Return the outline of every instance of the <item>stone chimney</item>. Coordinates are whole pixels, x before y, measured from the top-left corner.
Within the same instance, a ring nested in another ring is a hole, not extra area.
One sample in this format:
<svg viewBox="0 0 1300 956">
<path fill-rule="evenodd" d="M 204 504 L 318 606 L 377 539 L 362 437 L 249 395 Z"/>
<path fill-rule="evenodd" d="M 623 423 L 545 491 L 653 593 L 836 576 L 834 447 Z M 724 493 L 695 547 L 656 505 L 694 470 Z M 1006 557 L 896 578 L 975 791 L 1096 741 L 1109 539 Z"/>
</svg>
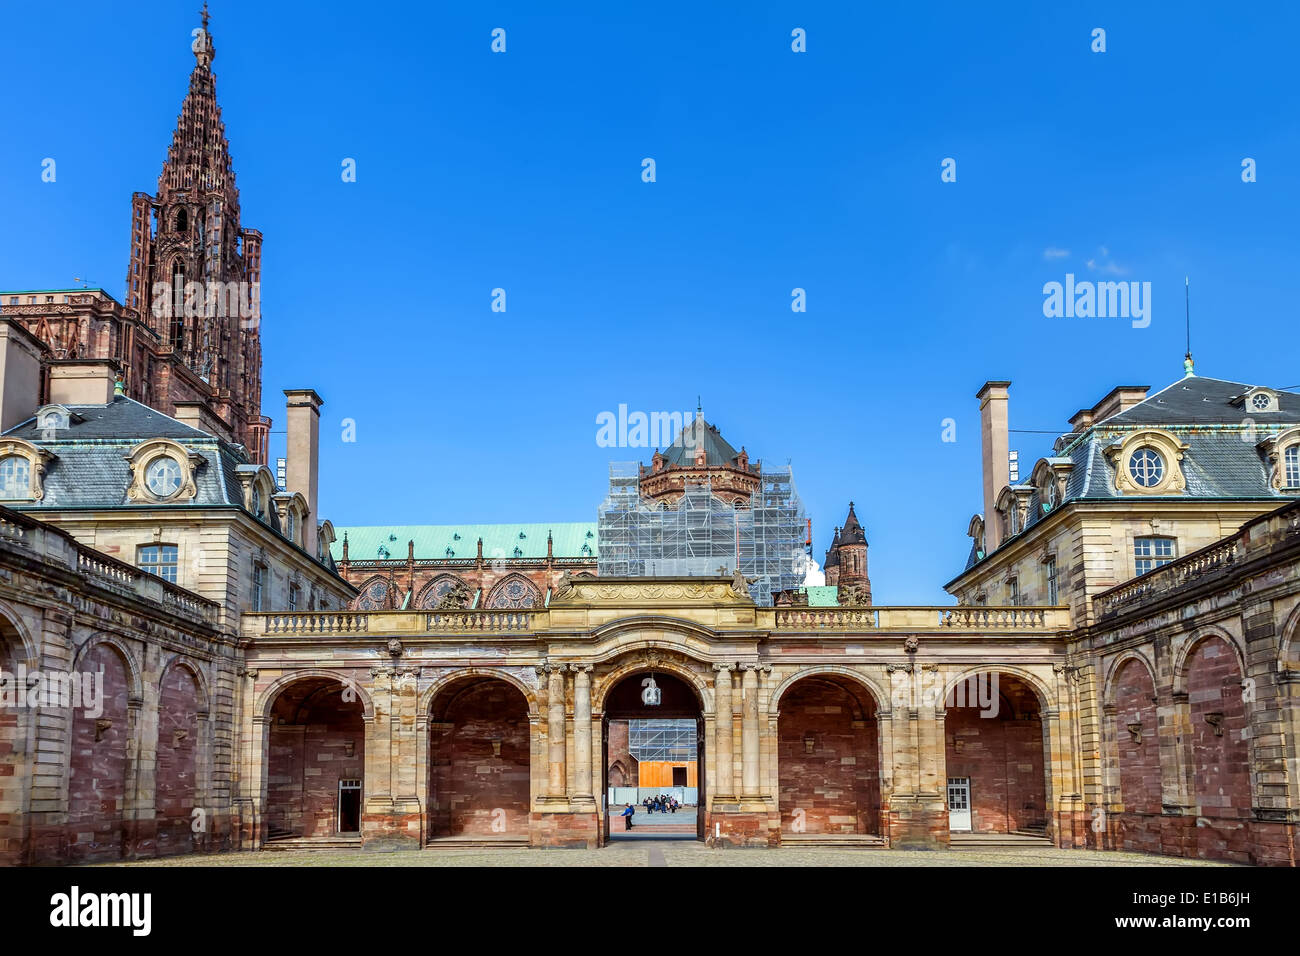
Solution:
<svg viewBox="0 0 1300 956">
<path fill-rule="evenodd" d="M 81 359 L 77 360 L 53 360 L 49 362 L 49 404 L 78 405 L 110 404 L 114 397 L 114 385 L 119 366 L 115 359 Z"/>
<path fill-rule="evenodd" d="M 1114 389 L 1092 408 L 1092 417 L 1094 422 L 1101 422 L 1134 406 L 1145 400 L 1149 391 L 1150 386 L 1119 386 Z"/>
<path fill-rule="evenodd" d="M 12 320 L 0 320 L 0 432 L 30 419 L 41 404 L 41 356 L 45 349 L 41 342 Z"/>
<path fill-rule="evenodd" d="M 983 501 L 986 542 L 986 553 L 991 553 L 1001 544 L 1001 524 L 996 518 L 996 503 L 998 495 L 1009 482 L 1009 445 L 1008 400 L 1009 381 L 988 381 L 979 391 L 976 396 L 980 403 L 982 451 Z"/>
<path fill-rule="evenodd" d="M 313 389 L 284 390 L 287 401 L 286 422 L 286 491 L 301 493 L 307 502 L 308 512 L 303 529 L 303 545 L 310 555 L 316 555 L 318 534 L 319 409 L 324 402 Z"/>
<path fill-rule="evenodd" d="M 174 418 L 182 423 L 227 441 L 233 441 L 232 432 L 225 422 L 215 414 L 207 403 L 202 401 L 179 401 L 174 403 Z"/>
</svg>

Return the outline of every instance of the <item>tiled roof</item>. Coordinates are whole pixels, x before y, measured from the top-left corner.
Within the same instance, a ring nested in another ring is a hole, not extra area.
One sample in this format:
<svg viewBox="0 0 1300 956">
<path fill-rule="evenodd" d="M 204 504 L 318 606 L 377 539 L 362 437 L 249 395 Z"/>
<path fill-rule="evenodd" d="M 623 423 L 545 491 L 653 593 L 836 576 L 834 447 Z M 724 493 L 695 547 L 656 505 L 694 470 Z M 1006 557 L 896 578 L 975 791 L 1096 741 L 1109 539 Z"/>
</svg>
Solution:
<svg viewBox="0 0 1300 956">
<path fill-rule="evenodd" d="M 387 550 L 389 559 L 406 559 L 408 541 L 414 541 L 416 559 L 474 559 L 477 554 L 477 540 L 482 537 L 484 560 L 499 558 L 546 559 L 548 533 L 552 536 L 554 558 L 596 559 L 597 555 L 597 522 L 554 522 L 547 523 L 481 524 L 402 526 L 336 526 L 332 553 L 336 561 L 341 561 L 343 537 L 347 534 L 350 561 L 376 560 L 381 547 Z"/>
</svg>

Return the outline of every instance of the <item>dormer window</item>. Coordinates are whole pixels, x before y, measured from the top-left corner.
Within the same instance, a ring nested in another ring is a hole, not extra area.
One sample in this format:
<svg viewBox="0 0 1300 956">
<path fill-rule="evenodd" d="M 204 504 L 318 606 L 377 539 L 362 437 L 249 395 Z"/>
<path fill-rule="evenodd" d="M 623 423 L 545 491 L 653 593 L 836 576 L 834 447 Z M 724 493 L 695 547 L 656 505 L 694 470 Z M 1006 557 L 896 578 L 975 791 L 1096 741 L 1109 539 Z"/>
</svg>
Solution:
<svg viewBox="0 0 1300 956">
<path fill-rule="evenodd" d="M 1284 468 L 1284 487 L 1288 489 L 1300 489 L 1300 444 L 1294 444 L 1285 449 L 1283 456 Z"/>
<path fill-rule="evenodd" d="M 1271 390 L 1263 388 L 1256 388 L 1250 390 L 1235 400 L 1233 404 L 1239 404 L 1249 413 L 1260 413 L 1279 412 L 1280 408 L 1277 394 Z"/>
<path fill-rule="evenodd" d="M 1144 429 L 1132 433 L 1113 443 L 1103 450 L 1114 472 L 1115 491 L 1121 494 L 1171 495 L 1186 493 L 1187 484 L 1181 463 L 1188 446 L 1175 435 L 1158 429 Z"/>
</svg>

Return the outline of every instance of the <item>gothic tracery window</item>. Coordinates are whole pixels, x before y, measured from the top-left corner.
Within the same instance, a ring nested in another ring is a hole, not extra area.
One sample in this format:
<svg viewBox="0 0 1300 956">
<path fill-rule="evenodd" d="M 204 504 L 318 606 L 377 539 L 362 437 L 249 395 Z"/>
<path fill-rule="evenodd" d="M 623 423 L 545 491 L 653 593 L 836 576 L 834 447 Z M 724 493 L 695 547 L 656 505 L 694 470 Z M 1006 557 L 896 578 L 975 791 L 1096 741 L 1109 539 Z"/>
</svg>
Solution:
<svg viewBox="0 0 1300 956">
<path fill-rule="evenodd" d="M 514 575 L 498 583 L 492 590 L 485 604 L 486 608 L 529 608 L 541 606 L 541 592 L 527 579 L 518 575 Z"/>
</svg>

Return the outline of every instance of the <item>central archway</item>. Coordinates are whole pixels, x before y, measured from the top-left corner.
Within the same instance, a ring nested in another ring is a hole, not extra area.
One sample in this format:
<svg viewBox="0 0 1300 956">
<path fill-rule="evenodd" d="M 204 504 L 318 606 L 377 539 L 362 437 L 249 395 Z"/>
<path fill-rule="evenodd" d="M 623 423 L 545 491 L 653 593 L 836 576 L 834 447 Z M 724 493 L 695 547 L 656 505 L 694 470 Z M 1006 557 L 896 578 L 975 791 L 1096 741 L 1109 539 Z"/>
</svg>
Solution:
<svg viewBox="0 0 1300 956">
<path fill-rule="evenodd" d="M 679 676 L 648 666 L 621 678 L 605 695 L 602 718 L 602 773 L 605 840 L 635 838 L 637 834 L 666 839 L 704 839 L 705 767 L 703 705 L 694 688 Z M 628 832 L 621 814 L 627 803 L 636 809 L 633 829 Z M 663 811 L 651 811 L 644 801 L 662 796 L 671 800 Z"/>
</svg>

